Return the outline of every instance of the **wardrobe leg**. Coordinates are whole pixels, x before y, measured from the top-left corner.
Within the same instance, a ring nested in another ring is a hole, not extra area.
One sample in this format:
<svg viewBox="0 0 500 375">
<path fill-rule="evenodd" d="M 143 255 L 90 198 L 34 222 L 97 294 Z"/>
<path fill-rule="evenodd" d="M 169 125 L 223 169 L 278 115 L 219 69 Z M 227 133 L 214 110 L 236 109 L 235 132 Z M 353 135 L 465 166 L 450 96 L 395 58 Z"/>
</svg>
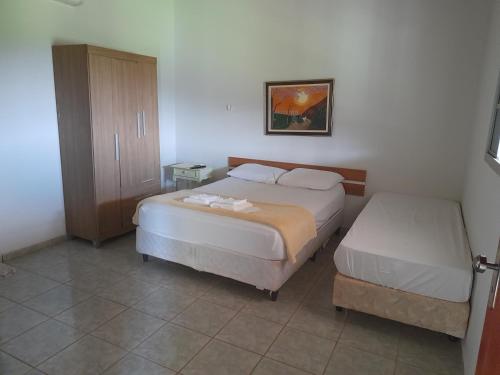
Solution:
<svg viewBox="0 0 500 375">
<path fill-rule="evenodd" d="M 149 260 L 149 255 L 145 254 L 142 254 L 143 262 L 148 262 Z"/>
<path fill-rule="evenodd" d="M 335 307 L 337 312 L 343 312 L 344 310 L 344 308 L 340 306 L 337 306 Z"/>
</svg>

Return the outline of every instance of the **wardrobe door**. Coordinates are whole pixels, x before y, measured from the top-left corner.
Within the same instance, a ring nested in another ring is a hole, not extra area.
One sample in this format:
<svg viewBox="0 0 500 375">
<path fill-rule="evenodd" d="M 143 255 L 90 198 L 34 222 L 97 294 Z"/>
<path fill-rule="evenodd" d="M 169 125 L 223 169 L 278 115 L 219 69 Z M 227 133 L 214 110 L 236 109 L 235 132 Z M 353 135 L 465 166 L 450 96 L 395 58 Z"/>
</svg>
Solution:
<svg viewBox="0 0 500 375">
<path fill-rule="evenodd" d="M 138 82 L 139 78 L 138 69 L 138 62 L 119 59 L 113 59 L 113 106 L 114 118 L 119 129 L 120 145 L 120 160 L 122 224 L 124 228 L 128 228 L 132 226 L 131 219 L 135 209 L 137 196 L 141 194 L 141 188 L 143 177 L 142 165 L 141 144 L 142 131 L 141 116 L 139 109 Z"/>
<path fill-rule="evenodd" d="M 97 219 L 98 233 L 99 238 L 105 238 L 115 235 L 120 232 L 122 226 L 121 221 L 120 188 L 119 134 L 119 130 L 115 125 L 113 118 L 114 114 L 114 104 L 112 100 L 114 86 L 113 73 L 113 59 L 99 55 L 90 54 L 88 60 L 91 104 L 93 149 Z M 73 168 L 79 168 L 76 164 Z"/>
<path fill-rule="evenodd" d="M 159 141 L 158 109 L 157 96 L 157 78 L 156 63 L 143 62 L 139 64 L 140 106 L 142 125 L 141 152 L 142 177 L 141 177 L 145 195 L 151 194 L 151 195 L 159 193 L 160 189 Z"/>
</svg>

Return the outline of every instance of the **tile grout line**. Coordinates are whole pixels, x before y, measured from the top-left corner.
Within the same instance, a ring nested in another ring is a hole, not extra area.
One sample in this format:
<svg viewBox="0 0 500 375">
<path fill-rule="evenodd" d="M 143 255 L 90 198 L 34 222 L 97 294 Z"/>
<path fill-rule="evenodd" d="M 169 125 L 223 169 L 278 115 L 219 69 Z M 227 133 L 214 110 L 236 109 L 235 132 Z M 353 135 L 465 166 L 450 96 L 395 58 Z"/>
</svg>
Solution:
<svg viewBox="0 0 500 375">
<path fill-rule="evenodd" d="M 9 338 L 5 341 L 0 343 L 0 348 L 9 342 L 15 339 L 33 329 L 48 321 L 52 319 L 53 318 L 43 313 L 41 313 L 35 310 L 20 304 L 17 304 L 20 306 L 36 313 L 42 315 L 48 319 L 44 320 L 19 333 Z M 4 312 L 11 309 L 17 307 L 15 306 L 11 307 L 10 307 L 6 310 Z"/>
<path fill-rule="evenodd" d="M 44 295 L 45 294 L 50 292 L 59 287 L 64 286 L 77 289 L 77 291 L 82 292 L 84 292 L 88 294 L 88 296 L 82 300 L 69 307 L 65 308 L 57 313 L 55 316 L 49 315 L 53 319 L 58 315 L 73 307 L 74 307 L 85 301 L 86 301 L 92 297 L 97 296 L 95 295 L 81 290 L 81 289 L 73 287 L 69 285 L 64 284 L 60 284 L 60 285 L 47 291 L 33 297 L 21 303 L 20 304 L 25 307 L 33 310 L 40 313 L 47 315 L 46 313 L 42 312 L 24 304 L 36 298 L 38 298 Z"/>
<path fill-rule="evenodd" d="M 9 353 L 5 351 L 0 348 L 0 353 L 2 353 L 13 358 L 18 361 L 24 364 L 32 369 L 38 370 L 38 368 L 32 365 L 17 357 L 16 356 Z"/>
<path fill-rule="evenodd" d="M 332 350 L 326 363 L 326 365 L 322 373 L 323 374 L 325 374 L 329 364 L 333 357 L 335 351 L 337 347 L 340 342 L 340 339 L 345 329 L 347 323 L 347 319 L 348 311 L 346 310 L 344 310 L 344 315 L 345 315 L 343 324 L 338 336 L 336 340 L 335 339 L 335 344 Z"/>
<path fill-rule="evenodd" d="M 340 341 L 340 339 L 345 329 L 347 322 L 347 318 L 348 312 L 346 308 L 344 311 L 344 318 L 343 322 L 342 327 L 337 338 L 333 347 L 326 362 L 326 364 L 322 372 L 323 375 L 325 374 L 332 359 L 335 351 Z M 333 274 L 337 273 L 333 270 Z M 333 294 L 332 297 L 333 299 Z M 332 304 L 333 306 L 333 301 Z"/>
<path fill-rule="evenodd" d="M 117 360 L 104 369 L 103 372 L 107 371 L 109 369 L 119 362 L 126 356 L 130 354 L 138 355 L 131 350 L 124 348 L 120 346 L 115 343 L 111 342 L 106 339 L 92 335 L 96 330 L 102 326 L 108 323 L 119 315 L 127 311 L 132 309 L 130 306 L 126 309 L 96 327 L 96 328 L 89 332 L 81 332 L 85 334 L 83 336 L 74 342 L 66 346 L 36 366 L 39 366 L 46 362 L 50 359 L 56 356 L 69 347 L 83 340 L 84 338 L 89 337 L 95 338 L 118 348 L 126 353 Z M 145 340 L 155 333 L 164 326 L 168 322 L 164 321 L 164 324 L 145 339 Z M 141 356 L 141 357 L 159 365 L 170 370 L 171 369 L 153 361 L 147 358 Z M 142 341 L 133 348 L 134 349 L 142 343 Z M 76 328 L 65 324 L 73 329 L 77 329 Z M 137 312 L 138 310 L 133 309 Z"/>
<path fill-rule="evenodd" d="M 82 289 L 67 284 L 65 284 L 73 279 L 61 283 L 60 281 L 48 278 L 44 275 L 41 275 L 31 270 L 16 266 L 25 272 L 56 282 L 58 285 L 48 289 L 21 302 L 15 301 L 2 296 L 3 298 L 15 304 L 4 311 L 2 313 L 15 307 L 20 306 L 44 316 L 48 318 L 41 322 L 18 334 L 10 338 L 1 344 L 2 346 L 43 324 L 51 320 L 57 322 L 82 333 L 83 335 L 78 339 L 62 348 L 35 366 L 34 366 L 11 354 L 0 349 L 1 352 L 12 357 L 33 369 L 40 369 L 37 367 L 64 351 L 68 347 L 81 341 L 86 337 L 91 336 L 98 339 L 102 339 L 90 334 L 101 326 L 107 323 L 122 313 L 130 309 L 131 307 L 118 303 L 123 306 L 127 308 L 126 309 L 115 315 L 98 326 L 92 332 L 85 332 L 55 318 L 55 317 L 68 310 L 89 300 L 90 298 L 95 297 L 102 299 L 106 301 L 116 303 L 115 301 L 111 301 L 97 295 L 98 291 L 96 289 L 92 292 L 84 291 L 90 295 L 83 300 L 61 311 L 54 316 L 51 316 L 23 304 L 48 292 L 54 289 L 64 285 L 78 290 Z M 106 370 L 124 357 L 121 357 L 120 359 L 105 369 Z M 124 274 L 124 278 L 119 281 L 122 281 L 128 276 Z M 122 348 L 114 344 L 107 342 L 121 349 Z M 97 265 L 90 264 L 95 267 Z"/>
<path fill-rule="evenodd" d="M 46 293 L 55 288 L 65 285 L 69 287 L 73 287 L 76 289 L 81 290 L 89 294 L 88 298 L 85 299 L 74 305 L 63 310 L 57 314 L 53 317 L 46 314 L 42 312 L 41 314 L 49 318 L 40 323 L 23 332 L 18 335 L 11 338 L 8 341 L 12 340 L 17 337 L 23 334 L 41 324 L 50 320 L 53 320 L 60 323 L 72 328 L 78 330 L 84 334 L 80 339 L 66 346 L 44 361 L 42 363 L 55 356 L 66 349 L 67 347 L 77 343 L 79 341 L 88 336 L 97 337 L 95 338 L 102 339 L 91 334 L 98 329 L 98 328 L 106 324 L 117 316 L 133 308 L 132 306 L 129 306 L 117 303 L 127 308 L 126 309 L 115 315 L 98 326 L 90 332 L 82 331 L 55 318 L 57 316 L 70 309 L 82 304 L 87 301 L 92 297 L 105 300 L 109 302 L 116 303 L 116 302 L 100 296 L 98 294 L 102 289 L 100 288 L 96 289 L 91 292 L 67 284 L 70 280 L 64 283 L 57 281 L 58 285 L 30 298 L 23 302 L 30 300 Z M 214 282 L 214 284 L 200 295 L 194 299 L 192 303 L 190 304 L 183 310 L 170 319 L 170 321 L 166 321 L 161 327 L 134 347 L 135 348 L 154 334 L 166 324 L 171 323 L 178 326 L 178 325 L 172 322 L 175 318 L 184 312 L 192 305 L 201 299 L 203 302 L 204 300 L 200 297 L 207 295 L 210 290 L 214 289 L 218 282 Z M 234 315 L 224 326 L 220 328 L 217 332 L 207 343 L 207 345 L 214 340 L 217 335 L 224 328 L 234 319 L 235 319 L 249 303 L 248 300 Z M 118 283 L 123 281 L 127 275 L 125 274 L 121 274 L 125 277 L 113 283 L 109 286 L 103 287 L 104 289 L 112 287 Z M 301 301 L 283 327 L 284 328 L 296 311 L 303 305 Z M 312 282 L 308 291 L 304 295 L 301 300 L 302 302 L 309 293 L 310 290 L 314 285 L 317 280 Z M 21 304 L 20 305 L 35 312 L 40 313 L 40 312 L 29 307 Z M 155 292 L 153 291 L 142 299 L 136 302 L 136 304 L 145 299 L 151 294 Z M 39 275 L 29 270 L 25 272 L 31 273 Z M 142 281 L 151 285 L 156 285 L 144 281 Z M 193 330 L 191 331 L 199 333 L 198 331 Z M 94 267 L 98 265 L 90 264 Z M 127 350 L 127 354 L 132 351 Z M 215 305 L 222 306 L 216 303 L 214 303 Z M 111 344 L 116 346 L 116 345 L 109 342 Z M 40 277 L 44 277 L 42 274 Z M 319 279 L 319 275 L 318 277 L 315 279 Z M 254 314 L 249 313 L 250 315 Z M 261 319 L 263 318 L 257 317 Z M 106 342 L 106 340 L 102 340 Z"/>
<path fill-rule="evenodd" d="M 178 373 L 178 371 L 168 367 L 151 359 L 133 351 L 136 349 L 159 331 L 168 324 L 170 324 L 190 331 L 198 334 L 202 333 L 176 324 L 172 321 L 186 311 L 190 307 L 200 299 L 200 296 L 196 297 L 194 295 L 190 295 L 195 299 L 183 309 L 168 320 L 163 319 L 159 317 L 137 310 L 132 306 L 130 308 L 149 316 L 159 319 L 164 321 L 164 324 L 155 331 L 146 337 L 137 344 L 129 353 L 133 354 L 152 362 L 164 368 L 166 368 L 175 372 Z M 213 340 L 211 339 L 204 345 L 200 351 Z M 146 299 L 147 297 L 142 300 L 138 301 L 136 304 Z M 191 358 L 194 358 L 199 352 L 198 352 Z M 179 372 L 183 369 L 183 366 Z M 179 295 L 180 293 L 175 292 Z M 203 334 L 208 337 L 210 336 Z"/>
<path fill-rule="evenodd" d="M 78 328 L 73 326 L 58 319 L 57 318 L 57 317 L 65 312 L 70 310 L 89 301 L 89 300 L 93 298 L 95 299 L 99 299 L 116 304 L 121 306 L 126 307 L 126 309 L 122 311 L 123 312 L 127 310 L 128 306 L 118 303 L 115 302 L 99 296 L 95 294 L 94 294 L 72 306 L 62 311 L 53 317 L 52 319 L 62 323 L 75 329 L 79 329 Z M 120 314 L 120 312 L 104 322 L 103 324 L 108 322 L 116 316 Z"/>
<path fill-rule="evenodd" d="M 29 306 L 23 305 L 28 301 L 51 291 L 56 288 L 66 284 L 62 283 L 58 283 L 58 285 L 32 297 L 22 302 L 11 301 L 17 305 L 47 317 L 47 319 L 8 339 L 0 345 L 0 347 L 36 328 L 44 323 L 52 320 L 80 332 L 84 334 L 79 339 L 67 345 L 35 366 L 34 366 L 11 354 L 0 349 L 3 352 L 18 360 L 32 368 L 38 369 L 39 366 L 46 362 L 51 358 L 56 356 L 70 346 L 77 343 L 87 336 L 91 336 L 91 332 L 86 332 L 57 319 L 55 318 L 60 314 L 89 300 L 90 298 L 95 297 L 101 298 L 107 301 L 108 300 L 98 296 L 95 294 L 90 294 L 88 298 L 62 311 L 55 316 L 50 316 L 44 313 L 34 309 Z M 102 324 L 107 323 L 119 314 L 117 314 Z M 37 274 L 31 271 L 22 270 L 30 273 Z M 14 305 L 3 312 L 15 307 Z M 77 288 L 75 289 L 82 290 Z"/>
<path fill-rule="evenodd" d="M 210 294 L 223 280 L 213 280 L 208 288 L 202 291 L 199 295 L 193 296 L 193 301 L 174 316 L 168 320 L 160 318 L 164 323 L 157 329 L 137 344 L 133 349 L 129 350 L 93 335 L 95 331 L 121 314 L 131 310 L 138 311 L 146 315 L 154 317 L 158 319 L 159 317 L 137 310 L 134 306 L 146 299 L 159 288 L 165 288 L 173 292 L 178 294 L 175 285 L 167 285 L 160 283 L 152 282 L 135 278 L 131 274 L 140 268 L 133 268 L 125 273 L 117 272 L 108 267 L 102 267 L 98 264 L 92 263 L 86 263 L 83 259 L 79 258 L 80 262 L 88 264 L 93 267 L 104 270 L 108 269 L 119 274 L 123 277 L 117 281 L 91 292 L 66 283 L 71 281 L 63 282 L 49 278 L 30 270 L 18 267 L 25 272 L 31 274 L 56 282 L 58 285 L 21 302 L 14 301 L 8 298 L 4 297 L 7 301 L 14 303 L 14 306 L 7 307 L 6 311 L 17 305 L 36 312 L 49 318 L 11 338 L 2 344 L 9 342 L 42 324 L 51 320 L 55 321 L 75 329 L 77 329 L 55 318 L 60 314 L 83 303 L 93 297 L 101 299 L 115 304 L 116 302 L 105 297 L 102 297 L 97 294 L 102 290 L 110 288 L 119 283 L 123 282 L 127 277 L 136 279 L 147 284 L 159 287 L 145 296 L 131 306 L 124 305 L 125 309 L 96 327 L 90 333 L 82 332 L 85 334 L 81 338 L 63 348 L 49 358 L 57 355 L 68 347 L 75 344 L 84 338 L 90 336 L 97 338 L 122 349 L 126 354 L 104 370 L 105 371 L 112 367 L 118 362 L 122 360 L 126 355 L 131 354 L 138 356 L 154 363 L 156 362 L 133 352 L 134 348 L 135 349 L 168 324 L 176 325 L 199 334 L 196 330 L 181 326 L 173 322 L 176 318 L 190 308 L 194 303 L 202 301 L 226 308 L 229 306 L 212 301 L 208 301 L 203 298 Z M 343 334 L 348 322 L 345 320 L 341 330 L 336 340 L 329 339 L 310 332 L 288 326 L 299 310 L 308 305 L 307 300 L 311 295 L 313 290 L 327 273 L 331 271 L 327 261 L 327 266 L 322 266 L 320 271 L 313 276 L 313 280 L 303 295 L 299 297 L 299 301 L 296 307 L 292 311 L 285 323 L 276 322 L 272 320 L 244 311 L 252 302 L 251 300 L 246 301 L 236 312 L 233 317 L 226 322 L 213 336 L 208 336 L 209 340 L 186 364 L 180 371 L 184 370 L 187 365 L 203 350 L 211 343 L 215 341 L 223 342 L 233 347 L 259 355 L 260 357 L 252 371 L 252 373 L 265 358 L 281 363 L 294 368 L 298 368 L 266 356 L 270 349 L 274 344 L 285 328 L 294 329 L 308 334 L 313 336 L 335 341 L 332 351 L 329 356 L 323 374 L 330 362 Z M 227 342 L 217 338 L 217 335 L 235 319 L 243 313 L 251 315 L 260 319 L 282 325 L 280 330 L 263 355 Z M 45 313 L 36 310 L 23 304 L 42 295 L 62 285 L 84 291 L 90 295 L 76 304 L 61 311 L 54 316 L 50 316 Z M 397 366 L 400 355 L 401 329 L 398 333 L 396 356 L 394 360 L 395 364 L 394 372 L 397 372 Z M 350 345 L 348 346 L 366 353 L 374 354 L 380 357 L 390 359 L 385 356 L 381 356 L 377 353 L 372 353 L 363 349 L 359 349 Z M 129 255 L 116 253 L 116 256 L 122 256 L 123 259 L 127 259 Z M 312 307 L 320 308 L 319 305 L 313 304 Z M 156 363 L 163 368 L 169 368 L 161 364 Z M 33 369 L 33 365 L 25 364 Z M 69 258 L 68 253 L 64 256 Z M 420 367 L 411 365 L 416 368 Z"/>
<path fill-rule="evenodd" d="M 396 375 L 398 370 L 398 362 L 399 358 L 400 346 L 402 332 L 401 327 L 400 327 L 398 331 L 398 335 L 396 353 L 395 362 L 393 375 Z"/>
<path fill-rule="evenodd" d="M 243 309 L 246 305 L 245 305 L 240 308 L 232 318 L 221 327 L 213 337 L 206 335 L 206 336 L 210 337 L 206 344 L 202 346 L 202 348 L 195 353 L 178 372 L 180 374 L 198 355 L 202 351 L 211 343 L 215 340 L 216 335 L 220 333 L 220 331 L 232 321 Z M 188 309 L 184 310 L 185 311 Z M 176 323 L 171 323 L 174 324 Z M 187 327 L 182 327 L 185 328 Z"/>
<path fill-rule="evenodd" d="M 342 343 L 342 344 L 359 351 L 361 351 L 365 353 L 373 355 L 389 360 L 395 361 L 397 357 L 391 357 L 379 353 L 355 346 L 352 345 L 347 343 Z M 373 315 L 362 313 L 363 314 L 368 316 L 372 316 L 377 318 L 379 317 Z M 347 309 L 345 310 L 360 313 L 354 310 L 350 310 Z M 351 322 L 346 321 L 346 325 Z M 380 319 L 385 319 L 383 318 L 378 318 Z M 399 336 L 399 332 L 398 330 L 398 334 Z"/>
<path fill-rule="evenodd" d="M 321 280 L 321 277 L 325 277 L 322 274 L 324 271 L 325 275 L 328 271 L 327 265 L 324 270 L 318 274 L 318 275 L 310 288 L 301 302 L 299 306 L 299 308 L 305 306 L 304 302 L 305 302 L 307 296 L 309 296 L 312 292 L 313 288 L 318 285 L 320 280 Z M 334 343 L 328 359 L 322 372 L 323 373 L 325 372 L 329 362 L 330 358 L 333 354 L 333 352 L 337 344 L 337 340 L 330 340 L 335 342 Z M 296 311 L 289 320 L 286 325 L 287 327 L 292 318 L 296 313 Z M 345 319 L 344 322 L 342 329 L 342 332 L 345 326 Z M 312 334 L 308 332 L 310 334 L 317 337 L 319 336 Z M 340 338 L 340 333 L 339 336 Z"/>
<path fill-rule="evenodd" d="M 215 288 L 217 284 L 219 284 L 223 281 L 216 281 L 213 286 L 209 288 L 203 293 L 197 297 L 194 297 L 194 300 L 187 306 L 168 321 L 166 323 L 189 330 L 196 333 L 200 334 L 200 333 L 210 338 L 208 342 L 198 351 L 191 358 L 179 371 L 179 373 L 186 368 L 199 353 L 212 342 L 216 340 L 232 346 L 239 349 L 250 351 L 231 344 L 219 339 L 215 339 L 217 335 L 238 316 L 240 315 L 250 302 L 246 301 L 236 312 L 231 319 L 230 319 L 212 336 L 206 334 L 195 330 L 188 327 L 185 327 L 174 322 L 175 319 L 190 308 L 194 303 L 199 302 L 210 303 L 220 307 L 231 309 L 225 305 L 203 299 L 202 297 L 207 296 L 211 290 Z M 254 353 L 257 354 L 262 357 L 262 355 L 258 353 Z M 145 341 L 148 339 L 144 339 L 141 343 Z"/>
<path fill-rule="evenodd" d="M 81 341 L 86 337 L 90 335 L 89 334 L 84 332 L 84 335 L 77 340 L 63 348 L 64 349 L 60 350 L 49 357 L 40 363 L 34 368 L 39 369 L 39 365 L 40 366 L 47 362 L 51 359 L 55 357 L 70 346 L 76 344 Z M 41 371 L 43 372 L 44 371 L 40 369 L 40 371 Z"/>
<path fill-rule="evenodd" d="M 91 335 L 91 336 L 101 340 L 119 348 L 128 353 L 105 369 L 106 371 L 122 360 L 125 357 L 129 354 L 135 355 L 145 359 L 162 367 L 171 370 L 176 371 L 139 354 L 134 352 L 134 350 L 156 333 L 169 323 L 169 321 L 147 314 L 135 309 L 131 306 L 125 310 L 99 326 L 87 335 Z M 147 336 L 131 349 L 124 348 L 116 344 L 111 342 L 104 338 L 98 337 L 92 334 L 99 328 L 108 323 L 119 315 L 129 310 L 133 310 L 143 314 L 163 321 L 163 324 L 156 330 Z"/>
<path fill-rule="evenodd" d="M 20 304 L 24 306 L 23 304 L 29 300 L 31 300 L 31 299 L 39 296 L 45 293 L 55 289 L 56 288 L 62 285 L 63 284 L 58 282 L 56 286 L 49 288 L 40 293 L 30 297 L 22 301 L 16 301 L 17 304 Z M 39 275 L 33 274 L 37 276 Z M 51 280 L 49 281 L 53 281 L 53 282 L 55 281 Z M 28 271 L 23 271 L 26 272 Z"/>
<path fill-rule="evenodd" d="M 65 350 L 70 346 L 76 344 L 81 341 L 86 337 L 91 336 L 98 339 L 102 339 L 97 337 L 92 334 L 96 329 L 114 319 L 115 317 L 128 310 L 130 308 L 126 308 L 126 309 L 119 313 L 115 315 L 100 325 L 99 325 L 93 330 L 89 332 L 79 329 L 64 322 L 53 318 L 51 319 L 73 329 L 82 333 L 83 333 L 82 337 L 75 341 L 69 344 L 46 359 L 39 364 L 38 364 L 36 368 L 46 362 L 52 358 L 56 356 Z M 95 296 L 96 295 L 91 295 L 87 300 L 80 302 L 82 303 Z M 112 345 L 119 347 L 120 349 L 122 348 L 114 344 Z M 72 307 L 79 305 L 79 303 Z M 68 311 L 71 307 L 67 309 Z M 102 340 L 106 342 L 108 341 Z M 107 342 L 110 344 L 112 343 Z"/>
<path fill-rule="evenodd" d="M 236 344 L 229 342 L 217 337 L 213 337 L 214 341 L 218 341 L 228 345 L 257 355 L 260 357 L 259 363 L 264 359 L 266 359 L 278 362 L 299 370 L 312 374 L 308 371 L 299 368 L 276 359 L 264 356 L 266 355 L 247 348 L 242 347 Z M 242 311 L 237 314 L 238 316 L 241 312 L 243 314 L 250 315 L 259 319 L 276 324 L 278 324 L 277 323 L 269 321 L 260 317 L 258 317 L 250 313 L 246 313 Z M 266 352 L 271 347 L 274 342 L 275 341 L 273 339 L 273 343 L 270 344 L 268 349 L 266 349 Z M 279 332 L 276 337 L 276 339 L 279 335 Z M 221 330 L 225 328 L 224 326 Z M 284 324 L 280 324 L 278 325 L 282 325 Z M 253 368 L 252 373 L 254 370 Z"/>
<path fill-rule="evenodd" d="M 82 333 L 83 333 L 82 337 L 59 350 L 34 367 L 32 365 L 28 364 L 30 366 L 37 369 L 41 365 L 62 352 L 70 346 L 75 344 L 82 340 L 86 337 L 91 336 L 98 339 L 102 339 L 91 334 L 98 328 L 107 323 L 122 313 L 130 309 L 130 307 L 105 298 L 97 295 L 98 291 L 95 290 L 92 295 L 92 292 L 84 291 L 90 295 L 83 300 L 63 310 L 54 316 L 53 317 L 24 305 L 25 304 L 19 303 L 24 307 L 31 310 L 49 317 L 49 318 L 14 337 L 10 339 L 2 345 L 20 336 L 42 324 L 50 320 L 53 320 Z M 126 309 L 115 315 L 98 326 L 93 330 L 89 332 L 84 331 L 55 318 L 59 315 L 68 310 L 86 302 L 93 297 L 124 306 Z M 32 299 L 40 296 L 60 286 L 65 285 L 82 291 L 82 289 L 63 283 L 59 283 L 61 284 L 29 299 L 22 302 L 26 302 Z M 108 343 L 123 349 L 122 348 L 114 344 L 108 342 Z M 114 283 L 110 286 L 116 285 Z M 13 356 L 14 358 L 18 359 L 17 357 Z M 20 360 L 24 363 L 26 362 Z"/>
<path fill-rule="evenodd" d="M 95 295 L 91 295 L 81 301 L 76 303 L 76 304 L 62 310 L 55 315 L 53 316 L 45 314 L 47 313 L 42 312 L 30 307 L 23 304 L 21 305 L 26 308 L 27 308 L 44 315 L 49 316 L 49 318 L 55 320 L 64 324 L 68 326 L 73 327 L 66 323 L 56 319 L 56 317 L 70 309 L 75 307 L 89 300 L 90 298 L 95 297 Z"/>
<path fill-rule="evenodd" d="M 262 358 L 267 358 L 294 368 L 299 370 L 304 371 L 304 370 L 289 364 L 279 361 L 267 356 L 270 350 L 285 328 L 287 328 L 288 324 L 302 306 L 304 306 L 304 302 L 311 292 L 313 288 L 320 279 L 319 273 L 318 275 L 304 295 L 300 300 L 299 304 L 297 306 L 283 325 L 282 323 L 282 327 L 272 342 L 268 347 L 265 352 L 262 356 Z"/>
</svg>

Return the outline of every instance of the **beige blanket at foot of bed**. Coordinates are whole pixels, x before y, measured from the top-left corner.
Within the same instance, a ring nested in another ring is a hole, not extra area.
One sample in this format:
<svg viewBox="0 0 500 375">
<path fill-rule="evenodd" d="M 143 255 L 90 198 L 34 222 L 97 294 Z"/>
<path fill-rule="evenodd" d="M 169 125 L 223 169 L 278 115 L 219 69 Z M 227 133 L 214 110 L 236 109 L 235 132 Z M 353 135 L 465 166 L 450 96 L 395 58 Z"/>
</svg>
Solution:
<svg viewBox="0 0 500 375">
<path fill-rule="evenodd" d="M 241 211 L 239 212 L 182 202 L 182 199 L 195 193 L 189 190 L 183 190 L 177 192 L 155 196 L 145 199 L 139 203 L 133 218 L 134 224 L 139 225 L 138 216 L 139 210 L 142 204 L 149 202 L 153 202 L 185 208 L 254 222 L 270 226 L 276 229 L 281 235 L 284 241 L 286 248 L 288 260 L 295 264 L 296 256 L 305 245 L 317 235 L 315 221 L 313 214 L 301 206 L 258 202 L 251 202 L 258 210 Z"/>
</svg>

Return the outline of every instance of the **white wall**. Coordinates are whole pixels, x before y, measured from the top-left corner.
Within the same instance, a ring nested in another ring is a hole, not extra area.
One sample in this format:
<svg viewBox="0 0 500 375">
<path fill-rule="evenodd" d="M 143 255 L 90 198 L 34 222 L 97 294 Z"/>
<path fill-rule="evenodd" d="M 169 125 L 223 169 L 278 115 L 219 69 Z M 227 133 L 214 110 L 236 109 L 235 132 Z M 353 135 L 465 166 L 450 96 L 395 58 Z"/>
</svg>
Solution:
<svg viewBox="0 0 500 375">
<path fill-rule="evenodd" d="M 484 160 L 485 151 L 488 143 L 488 138 L 495 98 L 495 93 L 498 75 L 500 70 L 500 0 L 496 0 L 494 10 L 492 14 L 492 21 L 477 103 L 477 111 L 470 136 L 471 144 L 468 155 L 467 168 L 463 197 L 463 212 L 473 256 L 483 253 L 491 260 L 495 260 L 500 233 L 500 177 Z M 472 308 L 467 336 L 463 343 L 464 362 L 466 375 L 474 374 L 479 347 L 491 279 L 491 272 L 476 276 L 475 283 L 472 295 Z"/>
<path fill-rule="evenodd" d="M 161 133 L 161 158 L 163 163 L 171 163 L 175 158 L 175 139 L 173 97 L 173 0 L 106 0 L 86 0 L 82 6 L 73 8 L 50 0 L 0 0 L 0 228 L 0 254 L 65 234 L 64 214 L 57 123 L 53 81 L 51 45 L 55 43 L 86 43 L 156 56 L 159 63 L 159 109 Z"/>
<path fill-rule="evenodd" d="M 473 100 L 478 79 L 478 69 L 486 20 L 489 1 L 447 0 L 317 0 L 313 1 L 291 0 L 214 0 L 208 1 L 183 0 L 175 2 L 175 48 L 177 161 L 199 161 L 222 167 L 230 155 L 361 168 L 368 170 L 368 192 L 387 190 L 461 199 L 468 128 L 472 120 L 470 104 Z M 263 82 L 270 80 L 289 80 L 329 77 L 336 78 L 333 137 L 263 136 Z M 348 214 L 350 222 L 362 202 L 350 200 Z M 226 103 L 233 106 L 231 113 L 225 110 Z"/>
</svg>

